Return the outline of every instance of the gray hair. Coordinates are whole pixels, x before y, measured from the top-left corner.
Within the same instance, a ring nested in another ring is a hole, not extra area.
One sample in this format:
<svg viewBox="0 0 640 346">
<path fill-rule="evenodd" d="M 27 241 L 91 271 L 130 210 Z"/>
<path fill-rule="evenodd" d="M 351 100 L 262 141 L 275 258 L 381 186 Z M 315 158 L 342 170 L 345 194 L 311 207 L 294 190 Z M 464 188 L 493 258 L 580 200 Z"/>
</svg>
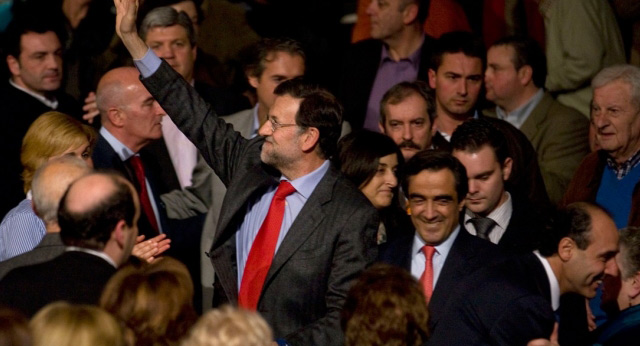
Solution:
<svg viewBox="0 0 640 346">
<path fill-rule="evenodd" d="M 634 227 L 630 226 L 619 231 L 620 236 L 619 241 L 620 245 L 621 263 L 619 265 L 621 272 L 621 279 L 625 280 L 637 274 L 640 270 L 640 227 Z"/>
<path fill-rule="evenodd" d="M 627 64 L 621 64 L 608 67 L 601 70 L 593 79 L 591 85 L 593 89 L 599 88 L 618 80 L 628 84 L 631 88 L 631 93 L 632 101 L 636 107 L 640 107 L 640 68 Z"/>
<path fill-rule="evenodd" d="M 35 172 L 32 183 L 32 196 L 38 215 L 46 224 L 57 223 L 57 216 L 60 200 L 70 184 L 80 177 L 88 173 L 92 169 L 82 160 L 74 156 L 66 155 L 49 161 L 44 164 Z"/>
<path fill-rule="evenodd" d="M 187 36 L 192 47 L 196 45 L 196 37 L 194 28 L 192 22 L 187 14 L 181 11 L 179 12 L 168 6 L 162 6 L 164 7 L 159 7 L 152 10 L 145 16 L 140 26 L 139 32 L 142 39 L 145 40 L 149 31 L 155 28 L 160 27 L 164 28 L 176 25 L 180 25 L 186 30 Z"/>
</svg>

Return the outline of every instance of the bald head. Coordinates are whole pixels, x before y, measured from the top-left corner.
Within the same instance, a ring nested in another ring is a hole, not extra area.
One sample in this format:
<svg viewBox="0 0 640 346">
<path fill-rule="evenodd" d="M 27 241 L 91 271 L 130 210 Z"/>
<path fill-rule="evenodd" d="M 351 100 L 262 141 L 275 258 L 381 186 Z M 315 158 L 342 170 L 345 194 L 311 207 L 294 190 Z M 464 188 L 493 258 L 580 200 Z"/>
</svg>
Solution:
<svg viewBox="0 0 640 346">
<path fill-rule="evenodd" d="M 120 67 L 109 71 L 102 77 L 98 85 L 96 93 L 96 102 L 102 118 L 101 119 L 103 124 L 108 120 L 104 118 L 107 116 L 107 111 L 111 108 L 118 108 L 126 106 L 127 102 L 125 100 L 126 90 L 139 86 L 144 88 L 139 79 L 139 74 L 138 70 L 132 67 Z"/>
<path fill-rule="evenodd" d="M 58 231 L 57 222 L 57 213 L 60 200 L 71 183 L 82 176 L 90 172 L 91 168 L 83 160 L 73 156 L 62 156 L 46 163 L 37 170 L 33 178 L 32 187 L 33 200 L 34 208 L 37 214 L 45 223 L 48 232 L 53 232 Z"/>
</svg>

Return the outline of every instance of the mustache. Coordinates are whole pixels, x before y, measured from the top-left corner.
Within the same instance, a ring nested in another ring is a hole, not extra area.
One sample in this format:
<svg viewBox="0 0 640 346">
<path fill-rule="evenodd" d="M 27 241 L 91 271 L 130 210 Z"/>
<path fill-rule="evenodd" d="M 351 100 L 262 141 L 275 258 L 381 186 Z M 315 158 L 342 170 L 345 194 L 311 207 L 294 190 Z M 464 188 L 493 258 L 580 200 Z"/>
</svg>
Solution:
<svg viewBox="0 0 640 346">
<path fill-rule="evenodd" d="M 412 141 L 408 140 L 404 140 L 397 146 L 401 149 L 405 148 L 412 149 L 421 150 L 421 148 L 419 145 Z"/>
</svg>

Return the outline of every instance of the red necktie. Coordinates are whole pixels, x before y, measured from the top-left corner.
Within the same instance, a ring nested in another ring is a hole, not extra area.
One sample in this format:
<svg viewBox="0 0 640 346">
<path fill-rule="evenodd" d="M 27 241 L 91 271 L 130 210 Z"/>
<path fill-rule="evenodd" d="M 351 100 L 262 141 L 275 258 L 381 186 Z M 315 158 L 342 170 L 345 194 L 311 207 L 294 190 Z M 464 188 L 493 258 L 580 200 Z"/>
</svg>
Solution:
<svg viewBox="0 0 640 346">
<path fill-rule="evenodd" d="M 421 284 L 422 283 L 425 295 L 427 302 L 429 302 L 433 292 L 433 265 L 432 261 L 435 251 L 435 247 L 426 245 L 421 249 L 424 253 L 426 259 L 425 264 L 425 269 L 420 279 Z"/>
<path fill-rule="evenodd" d="M 276 191 L 271 203 L 266 217 L 251 247 L 245 266 L 240 288 L 238 299 L 239 306 L 251 310 L 256 310 L 259 298 L 268 272 L 272 262 L 284 215 L 285 202 L 285 198 L 289 195 L 295 192 L 295 188 L 287 181 L 282 181 Z"/>
<path fill-rule="evenodd" d="M 147 189 L 146 184 L 144 167 L 142 162 L 139 156 L 133 155 L 129 160 L 133 168 L 140 187 L 139 195 L 140 199 L 140 203 L 144 212 L 152 227 L 155 231 L 159 233 L 159 229 L 151 203 Z"/>
</svg>

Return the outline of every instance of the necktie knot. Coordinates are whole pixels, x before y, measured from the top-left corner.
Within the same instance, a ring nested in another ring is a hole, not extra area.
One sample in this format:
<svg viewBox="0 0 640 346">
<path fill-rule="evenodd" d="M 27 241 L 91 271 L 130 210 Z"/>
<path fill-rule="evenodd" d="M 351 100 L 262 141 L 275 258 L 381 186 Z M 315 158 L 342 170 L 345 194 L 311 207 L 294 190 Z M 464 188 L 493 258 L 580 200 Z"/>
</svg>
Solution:
<svg viewBox="0 0 640 346">
<path fill-rule="evenodd" d="M 431 261 L 436 250 L 434 246 L 428 245 L 424 245 L 426 246 L 423 246 L 422 250 L 425 256 L 427 261 Z"/>
<path fill-rule="evenodd" d="M 282 180 L 284 181 L 281 181 L 275 193 L 275 198 L 283 199 L 288 196 L 295 192 L 296 190 L 291 184 L 290 182 L 286 181 Z"/>
<path fill-rule="evenodd" d="M 476 230 L 477 236 L 483 239 L 489 239 L 489 234 L 493 228 L 497 224 L 494 220 L 484 217 L 477 217 L 470 220 L 474 226 Z"/>
</svg>

